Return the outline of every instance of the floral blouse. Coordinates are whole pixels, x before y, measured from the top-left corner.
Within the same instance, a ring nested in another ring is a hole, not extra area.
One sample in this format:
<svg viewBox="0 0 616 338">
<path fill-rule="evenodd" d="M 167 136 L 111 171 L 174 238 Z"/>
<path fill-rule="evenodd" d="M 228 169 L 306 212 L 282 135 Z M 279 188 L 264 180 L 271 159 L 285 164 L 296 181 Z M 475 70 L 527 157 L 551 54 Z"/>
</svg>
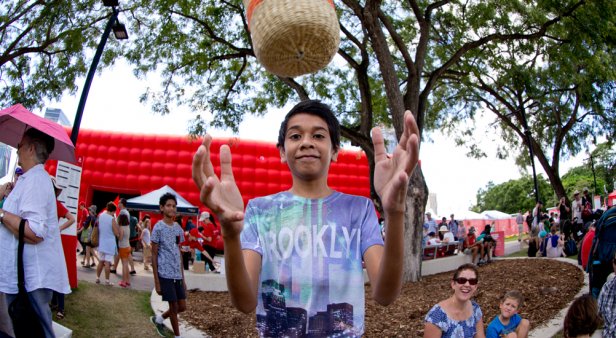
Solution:
<svg viewBox="0 0 616 338">
<path fill-rule="evenodd" d="M 450 319 L 439 304 L 434 305 L 426 316 L 425 321 L 438 327 L 442 332 L 442 338 L 462 338 L 475 337 L 476 333 L 476 324 L 481 320 L 483 315 L 479 305 L 472 301 L 472 306 L 473 310 L 472 314 L 468 319 L 459 321 Z"/>
</svg>

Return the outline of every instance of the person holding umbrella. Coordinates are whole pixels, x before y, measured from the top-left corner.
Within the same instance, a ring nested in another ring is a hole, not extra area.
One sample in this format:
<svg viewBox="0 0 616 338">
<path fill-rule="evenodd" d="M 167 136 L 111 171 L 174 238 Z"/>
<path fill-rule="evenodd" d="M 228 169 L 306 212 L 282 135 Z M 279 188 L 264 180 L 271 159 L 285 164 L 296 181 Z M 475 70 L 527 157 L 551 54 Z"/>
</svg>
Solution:
<svg viewBox="0 0 616 338">
<path fill-rule="evenodd" d="M 56 209 L 56 200 L 53 186 L 48 173 L 44 170 L 44 164 L 54 149 L 54 138 L 34 128 L 26 130 L 17 146 L 18 162 L 24 172 L 7 198 L 0 212 L 0 252 L 4 258 L 0 262 L 0 292 L 6 294 L 7 305 L 16 298 L 18 292 L 17 281 L 17 248 L 20 223 L 25 220 L 25 246 L 23 256 L 25 276 L 25 287 L 45 333 L 45 337 L 54 337 L 51 312 L 49 304 L 54 291 L 66 294 L 71 293 L 62 247 Z M 14 328 L 16 332 L 20 328 Z"/>
</svg>

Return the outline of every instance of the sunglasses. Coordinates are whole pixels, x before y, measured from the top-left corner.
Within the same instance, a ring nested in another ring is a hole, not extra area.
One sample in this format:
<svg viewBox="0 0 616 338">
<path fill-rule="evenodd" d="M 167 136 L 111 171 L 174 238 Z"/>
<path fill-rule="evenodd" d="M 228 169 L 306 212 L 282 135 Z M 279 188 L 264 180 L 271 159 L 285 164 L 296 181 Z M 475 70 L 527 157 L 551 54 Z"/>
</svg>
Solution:
<svg viewBox="0 0 616 338">
<path fill-rule="evenodd" d="M 478 283 L 478 279 L 476 278 L 472 278 L 468 279 L 463 277 L 459 277 L 452 280 L 461 285 L 463 285 L 467 283 L 467 282 L 471 285 L 475 285 Z"/>
</svg>

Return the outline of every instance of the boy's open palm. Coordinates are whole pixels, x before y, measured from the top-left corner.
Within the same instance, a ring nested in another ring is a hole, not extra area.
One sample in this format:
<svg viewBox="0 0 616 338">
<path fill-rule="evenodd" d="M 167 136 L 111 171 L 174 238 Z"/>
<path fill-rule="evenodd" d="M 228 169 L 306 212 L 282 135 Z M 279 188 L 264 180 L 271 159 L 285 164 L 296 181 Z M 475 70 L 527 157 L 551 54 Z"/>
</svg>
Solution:
<svg viewBox="0 0 616 338">
<path fill-rule="evenodd" d="M 381 130 L 378 128 L 372 128 L 372 136 L 375 155 L 375 164 L 374 183 L 375 189 L 381 200 L 385 212 L 392 213 L 403 213 L 405 210 L 406 195 L 409 177 L 418 162 L 419 149 L 418 145 L 419 135 L 418 127 L 414 118 L 410 111 L 406 111 L 403 119 L 404 127 L 403 132 L 393 154 L 387 154 Z"/>
<path fill-rule="evenodd" d="M 218 216 L 221 223 L 222 232 L 224 236 L 232 236 L 239 235 L 243 226 L 244 206 L 242 197 L 234 179 L 231 164 L 231 153 L 228 145 L 222 145 L 220 149 L 220 161 L 221 171 L 220 180 L 216 175 L 211 160 L 211 153 L 210 148 L 212 140 L 211 135 L 207 134 L 204 136 L 203 143 L 199 147 L 193 158 L 192 169 L 192 175 L 193 179 L 200 191 L 200 200 Z"/>
</svg>

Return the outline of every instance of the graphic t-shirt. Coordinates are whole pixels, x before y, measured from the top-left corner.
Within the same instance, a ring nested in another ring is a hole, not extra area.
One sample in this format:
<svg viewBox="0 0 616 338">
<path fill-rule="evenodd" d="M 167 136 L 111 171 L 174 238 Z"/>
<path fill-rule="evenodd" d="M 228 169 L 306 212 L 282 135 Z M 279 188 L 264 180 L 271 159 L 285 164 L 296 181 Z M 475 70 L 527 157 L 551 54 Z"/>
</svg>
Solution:
<svg viewBox="0 0 616 338">
<path fill-rule="evenodd" d="M 156 223 L 153 229 L 151 236 L 151 242 L 158 244 L 158 273 L 159 277 L 170 279 L 182 279 L 181 262 L 180 257 L 179 244 L 184 241 L 184 233 L 180 225 L 174 222 L 174 225 L 168 225 L 161 220 Z"/>
<path fill-rule="evenodd" d="M 323 199 L 309 199 L 298 197 L 286 191 L 277 194 L 251 200 L 247 206 L 245 216 L 245 228 L 241 234 L 242 248 L 257 251 L 262 257 L 262 267 L 258 292 L 257 327 L 261 336 L 335 336 L 360 337 L 364 331 L 364 286 L 362 262 L 363 253 L 372 245 L 383 245 L 378 222 L 372 202 L 367 198 L 335 192 Z"/>
</svg>

